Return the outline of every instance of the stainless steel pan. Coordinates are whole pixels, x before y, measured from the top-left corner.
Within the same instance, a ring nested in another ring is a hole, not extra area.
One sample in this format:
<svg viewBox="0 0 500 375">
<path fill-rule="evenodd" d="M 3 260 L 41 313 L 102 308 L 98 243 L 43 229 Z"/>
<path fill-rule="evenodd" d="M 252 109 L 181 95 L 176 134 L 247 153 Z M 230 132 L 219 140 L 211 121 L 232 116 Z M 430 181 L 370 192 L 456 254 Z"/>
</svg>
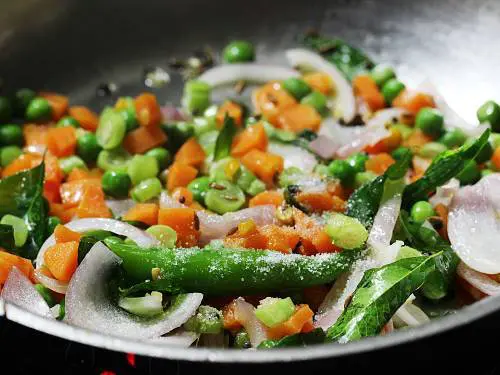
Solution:
<svg viewBox="0 0 500 375">
<path fill-rule="evenodd" d="M 273 2 L 266 0 L 255 0 L 248 2 L 221 0 L 204 1 L 130 0 L 0 0 L 0 75 L 4 80 L 5 90 L 17 87 L 30 87 L 58 91 L 69 94 L 74 103 L 86 103 L 98 108 L 108 103 L 95 95 L 96 86 L 104 82 L 118 83 L 120 94 L 133 94 L 142 89 L 142 71 L 147 66 L 166 66 L 170 57 L 185 57 L 206 44 L 218 51 L 228 41 L 235 38 L 250 39 L 258 45 L 258 58 L 264 60 L 281 61 L 283 49 L 294 45 L 295 36 L 309 27 L 319 28 L 326 34 L 339 36 L 367 51 L 378 61 L 389 61 L 399 66 L 399 73 L 411 84 L 427 76 L 435 84 L 458 112 L 471 120 L 479 104 L 489 98 L 500 99 L 500 42 L 500 4 L 497 0 L 441 1 L 421 0 L 417 2 L 360 0 L 345 1 L 323 0 Z M 168 347 L 104 335 L 35 316 L 12 305 L 0 303 L 0 315 L 29 327 L 68 339 L 104 348 L 166 358 L 203 361 L 250 362 L 288 361 L 341 356 L 399 344 L 432 335 L 470 322 L 500 309 L 500 298 L 490 298 L 451 315 L 416 329 L 402 331 L 383 337 L 370 338 L 346 345 L 326 345 L 307 348 L 265 351 L 241 351 Z M 176 82 L 157 92 L 162 101 L 178 101 Z"/>
</svg>

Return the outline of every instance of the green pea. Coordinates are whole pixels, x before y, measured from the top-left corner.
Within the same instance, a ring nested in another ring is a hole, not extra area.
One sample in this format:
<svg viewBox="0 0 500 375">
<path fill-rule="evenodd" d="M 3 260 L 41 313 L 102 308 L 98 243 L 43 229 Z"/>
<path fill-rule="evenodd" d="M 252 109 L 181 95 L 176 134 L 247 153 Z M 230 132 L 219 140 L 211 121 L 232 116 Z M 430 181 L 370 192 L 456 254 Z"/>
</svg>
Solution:
<svg viewBox="0 0 500 375">
<path fill-rule="evenodd" d="M 227 181 L 223 180 L 221 181 L 214 182 L 209 185 L 209 189 L 205 196 L 205 205 L 211 210 L 217 213 L 222 214 L 239 210 L 244 205 L 246 201 L 244 192 L 237 186 Z"/>
<path fill-rule="evenodd" d="M 447 148 L 444 144 L 436 142 L 428 142 L 421 147 L 418 152 L 419 156 L 430 159 L 432 159 L 441 153 L 447 150 Z"/>
<path fill-rule="evenodd" d="M 355 172 L 361 172 L 365 171 L 365 164 L 368 159 L 368 155 L 364 153 L 356 153 L 345 160 L 349 163 L 350 166 L 354 168 Z"/>
<path fill-rule="evenodd" d="M 411 155 L 411 151 L 410 149 L 406 147 L 401 146 L 391 152 L 392 157 L 396 160 L 400 160 L 401 158 L 402 157 L 410 152 Z"/>
<path fill-rule="evenodd" d="M 477 155 L 475 159 L 475 161 L 479 164 L 486 162 L 491 159 L 491 158 L 493 154 L 494 150 L 490 142 L 486 142 Z M 474 143 L 475 139 L 473 138 L 469 138 L 465 143 L 465 145 L 469 145 L 473 143 Z"/>
<path fill-rule="evenodd" d="M 132 185 L 131 180 L 128 174 L 123 172 L 107 171 L 102 175 L 102 187 L 104 192 L 108 195 L 117 198 L 124 198 L 128 197 L 129 191 Z"/>
<path fill-rule="evenodd" d="M 158 162 L 158 163 L 160 170 L 162 170 L 166 168 L 170 165 L 171 161 L 171 157 L 170 153 L 167 149 L 158 147 L 160 148 L 155 148 L 148 151 L 147 151 L 145 155 L 154 157 Z"/>
<path fill-rule="evenodd" d="M 120 114 L 113 110 L 107 110 L 102 113 L 100 118 L 98 127 L 96 131 L 97 142 L 103 149 L 108 150 L 118 147 L 121 143 L 125 135 L 126 131 L 126 126 L 124 118 Z"/>
<path fill-rule="evenodd" d="M 418 223 L 422 223 L 429 218 L 433 216 L 436 214 L 432 206 L 429 202 L 425 201 L 418 201 L 412 206 L 411 211 L 411 216 L 414 221 Z"/>
<path fill-rule="evenodd" d="M 129 163 L 128 165 L 127 172 L 131 179 L 133 185 L 136 185 L 142 181 L 148 179 L 153 178 L 157 176 L 159 172 L 158 162 L 156 158 L 152 156 L 144 155 L 135 155 Z"/>
<path fill-rule="evenodd" d="M 52 295 L 52 291 L 43 285 L 41 284 L 35 284 L 34 286 L 37 291 L 43 298 L 49 307 L 52 307 L 56 305 L 56 301 L 53 294 Z"/>
<path fill-rule="evenodd" d="M 302 104 L 311 106 L 316 109 L 317 113 L 323 114 L 325 111 L 327 107 L 327 99 L 325 95 L 317 91 L 314 91 L 304 97 L 300 102 Z"/>
<path fill-rule="evenodd" d="M 59 225 L 62 223 L 60 219 L 58 217 L 54 216 L 49 216 L 47 226 L 47 230 L 49 235 L 53 233 L 57 225 Z"/>
<path fill-rule="evenodd" d="M 230 43 L 224 48 L 223 53 L 223 58 L 225 62 L 230 63 L 237 63 L 253 61 L 255 58 L 255 53 L 253 45 L 250 42 L 239 40 Z"/>
<path fill-rule="evenodd" d="M 454 129 L 445 133 L 438 141 L 442 143 L 446 146 L 451 149 L 463 145 L 467 138 L 467 137 L 463 131 L 459 129 Z"/>
<path fill-rule="evenodd" d="M 26 88 L 18 90 L 15 94 L 14 100 L 14 104 L 15 112 L 18 116 L 24 116 L 25 114 L 26 109 L 29 105 L 32 100 L 36 97 L 36 93 L 33 90 Z"/>
<path fill-rule="evenodd" d="M 0 124 L 5 123 L 11 120 L 13 113 L 12 103 L 11 102 L 9 98 L 2 96 L 0 96 Z"/>
<path fill-rule="evenodd" d="M 119 172 L 127 172 L 128 166 L 131 159 L 131 155 L 123 149 L 119 148 L 114 150 L 102 150 L 99 154 L 97 160 L 97 166 L 102 169 L 106 171 L 111 170 Z"/>
<path fill-rule="evenodd" d="M 400 132 L 401 135 L 403 140 L 405 140 L 409 138 L 409 137 L 413 132 L 414 131 L 413 128 L 409 127 L 408 125 L 402 124 L 395 124 L 390 127 L 390 130 L 394 129 Z"/>
<path fill-rule="evenodd" d="M 1 148 L 0 151 L 0 163 L 2 167 L 6 167 L 8 165 L 22 154 L 22 150 L 18 146 L 12 145 L 14 146 L 6 146 Z"/>
<path fill-rule="evenodd" d="M 44 122 L 50 120 L 52 112 L 52 108 L 50 106 L 49 102 L 44 98 L 38 97 L 34 97 L 36 98 L 32 99 L 26 109 L 25 117 L 28 121 L 39 122 Z"/>
<path fill-rule="evenodd" d="M 405 89 L 405 85 L 402 82 L 395 78 L 392 78 L 385 82 L 383 86 L 381 91 L 387 104 L 391 104 L 394 99 Z"/>
<path fill-rule="evenodd" d="M 70 116 L 65 116 L 58 121 L 57 126 L 58 127 L 64 127 L 71 126 L 75 128 L 80 128 L 80 123 L 74 118 Z"/>
<path fill-rule="evenodd" d="M 394 70 L 390 65 L 386 64 L 377 64 L 372 70 L 370 74 L 372 78 L 376 83 L 379 87 L 381 87 L 389 80 L 393 78 L 395 78 L 395 74 Z"/>
<path fill-rule="evenodd" d="M 248 334 L 245 330 L 241 330 L 235 335 L 234 340 L 234 347 L 240 349 L 247 349 L 251 348 L 251 344 L 250 339 Z"/>
<path fill-rule="evenodd" d="M 426 134 L 435 138 L 436 138 L 443 132 L 444 122 L 444 118 L 442 114 L 439 110 L 432 108 L 422 108 L 418 113 L 415 119 L 415 126 L 420 129 Z"/>
<path fill-rule="evenodd" d="M 278 182 L 280 187 L 284 188 L 290 185 L 297 185 L 299 181 L 303 179 L 304 178 L 304 174 L 302 170 L 300 168 L 292 166 L 285 169 L 283 171 L 279 176 Z"/>
<path fill-rule="evenodd" d="M 59 165 L 60 167 L 66 175 L 70 173 L 74 168 L 84 169 L 88 169 L 86 164 L 80 157 L 73 155 L 71 156 L 59 159 Z"/>
<path fill-rule="evenodd" d="M 22 218 L 9 214 L 4 215 L 0 221 L 0 224 L 9 225 L 13 227 L 15 247 L 22 247 L 26 243 L 28 235 L 28 228 L 25 222 Z"/>
<path fill-rule="evenodd" d="M 491 129 L 495 132 L 500 132 L 500 106 L 494 101 L 491 100 L 484 103 L 477 111 L 477 117 L 480 123 L 484 123 L 487 122 L 491 125 Z"/>
<path fill-rule="evenodd" d="M 365 172 L 360 172 L 356 173 L 354 181 L 354 188 L 358 188 L 367 183 L 372 181 L 373 180 L 378 176 L 374 173 L 370 171 L 363 171 Z"/>
<path fill-rule="evenodd" d="M 352 183 L 356 172 L 354 168 L 345 160 L 335 160 L 330 163 L 328 167 L 331 175 L 332 175 L 341 181 L 342 184 L 349 185 Z"/>
<path fill-rule="evenodd" d="M 285 90 L 292 95 L 295 99 L 299 101 L 307 95 L 311 93 L 311 89 L 309 85 L 303 80 L 299 78 L 292 77 L 283 81 L 282 85 Z"/>
<path fill-rule="evenodd" d="M 259 179 L 255 179 L 250 185 L 246 191 L 250 196 L 254 196 L 266 190 L 266 184 L 262 181 Z"/>
<path fill-rule="evenodd" d="M 199 177 L 190 182 L 187 187 L 189 191 L 193 194 L 193 198 L 198 202 L 200 203 L 204 203 L 204 201 L 206 193 L 209 189 L 210 182 L 210 178 L 207 176 L 202 176 L 204 177 Z"/>
<path fill-rule="evenodd" d="M 77 138 L 77 153 L 81 158 L 87 162 L 94 162 L 97 158 L 102 149 L 100 145 L 98 144 L 96 134 L 89 132 L 87 132 Z"/>
<path fill-rule="evenodd" d="M 211 99 L 211 86 L 207 83 L 197 80 L 192 80 L 185 83 L 183 96 L 182 101 L 183 107 L 187 109 L 191 113 L 203 113 L 204 110 L 209 107 Z"/>
<path fill-rule="evenodd" d="M 21 127 L 15 124 L 9 124 L 0 126 L 0 145 L 13 145 L 22 146 L 24 141 L 23 133 Z"/>
<path fill-rule="evenodd" d="M 136 186 L 132 189 L 131 193 L 131 197 L 136 201 L 140 202 L 144 202 L 154 198 L 161 194 L 162 186 L 160 180 L 157 178 L 150 178 L 142 181 Z"/>
<path fill-rule="evenodd" d="M 160 243 L 163 246 L 171 248 L 175 247 L 177 239 L 177 234 L 175 230 L 170 227 L 166 225 L 154 225 L 145 230 L 146 232 L 154 236 Z"/>
<path fill-rule="evenodd" d="M 474 161 L 470 161 L 464 168 L 457 176 L 457 178 L 460 182 L 462 185 L 471 184 L 472 184 L 479 180 L 480 176 L 480 172 L 477 163 Z"/>
</svg>

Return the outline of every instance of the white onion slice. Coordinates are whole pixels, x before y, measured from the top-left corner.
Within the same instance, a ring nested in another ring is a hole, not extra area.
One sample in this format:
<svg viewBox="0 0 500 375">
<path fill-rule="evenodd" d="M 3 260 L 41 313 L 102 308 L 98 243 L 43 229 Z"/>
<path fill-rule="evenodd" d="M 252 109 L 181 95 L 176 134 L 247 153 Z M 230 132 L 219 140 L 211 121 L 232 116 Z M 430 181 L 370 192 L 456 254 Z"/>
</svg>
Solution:
<svg viewBox="0 0 500 375">
<path fill-rule="evenodd" d="M 353 121 L 356 115 L 356 100 L 351 85 L 338 69 L 332 64 L 319 55 L 306 49 L 290 49 L 286 51 L 286 58 L 292 66 L 306 66 L 329 75 L 334 83 L 336 90 L 336 102 L 342 114 L 341 118 L 347 123 Z"/>
<path fill-rule="evenodd" d="M 395 321 L 397 326 L 408 326 L 412 327 L 421 325 L 430 321 L 430 319 L 424 311 L 417 306 L 411 302 L 407 302 L 400 307 L 395 314 L 393 318 Z"/>
<path fill-rule="evenodd" d="M 500 241 L 500 173 L 494 173 L 483 178 L 473 186 L 467 186 L 460 189 L 453 198 L 449 209 L 448 222 L 448 234 L 452 247 L 463 262 L 473 269 L 482 273 L 493 274 L 500 273 L 500 252 L 498 248 Z"/>
<path fill-rule="evenodd" d="M 329 137 L 324 135 L 318 135 L 317 138 L 310 142 L 309 146 L 311 150 L 324 159 L 328 159 L 333 158 L 336 152 L 340 146 L 339 144 Z"/>
<path fill-rule="evenodd" d="M 68 286 L 67 282 L 60 281 L 56 279 L 50 277 L 43 274 L 40 269 L 35 269 L 34 274 L 35 279 L 40 283 L 46 287 L 53 291 L 61 294 L 65 294 L 67 290 Z"/>
<path fill-rule="evenodd" d="M 314 324 L 315 328 L 321 328 L 326 331 L 329 328 L 334 324 L 342 313 L 341 309 L 334 306 L 324 313 L 315 315 L 315 319 Z"/>
<path fill-rule="evenodd" d="M 293 77 L 298 77 L 299 73 L 292 69 L 280 66 L 259 64 L 255 63 L 243 63 L 239 64 L 235 64 L 221 65 L 208 70 L 199 76 L 197 79 L 205 82 L 215 87 L 240 81 L 259 82 L 265 82 L 275 80 L 284 80 Z"/>
<path fill-rule="evenodd" d="M 162 114 L 164 122 L 165 121 L 171 121 L 175 122 L 180 121 L 185 121 L 189 119 L 189 115 L 188 115 L 184 112 L 182 108 L 180 108 L 170 105 L 165 105 L 159 108 Z"/>
<path fill-rule="evenodd" d="M 160 208 L 177 208 L 188 207 L 177 200 L 172 197 L 165 191 L 163 191 L 160 196 L 160 198 L 159 202 Z"/>
<path fill-rule="evenodd" d="M 445 184 L 437 188 L 435 195 L 430 198 L 429 201 L 434 207 L 441 204 L 447 207 L 449 206 L 453 197 L 460 188 L 460 184 L 459 179 L 453 178 Z"/>
<path fill-rule="evenodd" d="M 268 152 L 278 155 L 283 157 L 284 161 L 284 168 L 292 167 L 296 167 L 302 170 L 303 172 L 308 173 L 312 172 L 317 163 L 316 157 L 313 154 L 302 148 L 297 146 L 277 143 L 275 142 L 271 142 L 268 147 Z"/>
<path fill-rule="evenodd" d="M 235 307 L 234 312 L 235 316 L 242 324 L 249 336 L 250 341 L 253 347 L 257 347 L 261 342 L 267 339 L 267 334 L 265 328 L 261 322 L 257 318 L 255 314 L 255 310 L 254 306 L 244 300 L 244 299 L 240 297 L 235 300 Z"/>
<path fill-rule="evenodd" d="M 1 296 L 5 301 L 13 304 L 35 314 L 52 318 L 51 310 L 41 295 L 37 291 L 27 277 L 15 267 L 12 268 L 1 292 Z"/>
<path fill-rule="evenodd" d="M 115 217 L 121 217 L 133 207 L 138 203 L 131 199 L 109 199 L 105 201 L 108 207 L 112 212 Z"/>
<path fill-rule="evenodd" d="M 203 295 L 199 293 L 186 294 L 183 301 L 179 303 L 175 309 L 171 308 L 159 317 L 150 319 L 140 319 L 126 312 L 111 302 L 108 294 L 107 287 L 111 273 L 116 266 L 120 264 L 121 259 L 100 242 L 94 245 L 77 269 L 70 282 L 66 296 L 66 310 L 65 321 L 71 324 L 107 334 L 142 339 L 158 337 L 169 332 L 185 323 L 196 311 L 202 301 Z"/>
<path fill-rule="evenodd" d="M 399 120 L 400 116 L 405 115 L 403 114 L 409 113 L 405 110 L 400 108 L 386 108 L 388 109 L 383 109 L 376 112 L 375 113 L 372 118 L 367 121 L 366 126 L 370 127 L 375 126 L 384 126 L 388 123 L 393 123 L 395 119 L 396 121 Z"/>
<path fill-rule="evenodd" d="M 489 296 L 496 295 L 500 295 L 500 284 L 486 275 L 482 273 L 476 271 L 472 269 L 462 262 L 461 261 L 457 268 L 457 274 L 475 288 Z"/>
<path fill-rule="evenodd" d="M 375 144 L 381 140 L 389 136 L 390 132 L 383 126 L 365 126 L 360 134 L 350 142 L 344 145 L 337 150 L 337 156 L 341 158 L 346 158 L 352 154 L 361 151 L 364 147 Z"/>
<path fill-rule="evenodd" d="M 169 346 L 188 347 L 198 339 L 200 335 L 194 332 L 190 332 L 183 329 L 179 328 L 165 336 L 162 336 L 154 338 L 147 339 L 146 341 L 153 342 L 156 344 Z"/>
</svg>

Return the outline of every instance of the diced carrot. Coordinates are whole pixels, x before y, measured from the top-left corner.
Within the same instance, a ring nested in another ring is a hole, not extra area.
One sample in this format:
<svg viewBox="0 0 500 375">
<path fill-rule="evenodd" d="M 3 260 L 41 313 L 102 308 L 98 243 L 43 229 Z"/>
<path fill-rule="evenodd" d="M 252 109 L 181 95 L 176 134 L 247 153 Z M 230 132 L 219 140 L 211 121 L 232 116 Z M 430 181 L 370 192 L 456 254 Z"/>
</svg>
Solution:
<svg viewBox="0 0 500 375">
<path fill-rule="evenodd" d="M 366 170 L 374 173 L 380 175 L 384 173 L 391 165 L 395 163 L 395 161 L 390 154 L 386 153 L 381 153 L 374 155 L 369 159 L 365 162 L 365 166 Z"/>
<path fill-rule="evenodd" d="M 341 248 L 333 244 L 331 238 L 327 235 L 325 231 L 321 229 L 315 230 L 315 234 L 312 238 L 312 243 L 315 248 L 316 253 L 320 254 L 323 253 L 331 253 L 343 251 Z"/>
<path fill-rule="evenodd" d="M 249 207 L 264 205 L 273 205 L 276 207 L 280 206 L 284 200 L 283 193 L 279 191 L 273 190 L 268 190 L 258 194 L 249 200 Z"/>
<path fill-rule="evenodd" d="M 198 172 L 197 169 L 191 166 L 180 163 L 175 162 L 169 169 L 167 179 L 167 187 L 168 191 L 173 191 L 177 187 L 186 187 L 191 181 L 195 179 Z"/>
<path fill-rule="evenodd" d="M 44 98 L 48 101 L 52 111 L 52 120 L 57 121 L 65 115 L 68 109 L 69 103 L 68 97 L 54 93 L 50 92 L 41 92 L 37 95 Z"/>
<path fill-rule="evenodd" d="M 275 225 L 266 225 L 260 228 L 259 227 L 259 232 L 264 235 L 267 241 L 266 249 L 278 251 L 284 253 L 291 253 L 296 247 L 300 240 L 298 233 L 290 227 L 282 227 Z"/>
<path fill-rule="evenodd" d="M 318 132 L 322 119 L 316 110 L 312 106 L 301 104 L 289 107 L 284 109 L 277 117 L 277 126 L 280 128 L 297 133 L 307 130 Z"/>
<path fill-rule="evenodd" d="M 75 241 L 75 242 L 79 242 L 81 238 L 81 234 L 70 229 L 63 225 L 58 224 L 55 229 L 54 234 L 56 243 L 61 243 Z"/>
<path fill-rule="evenodd" d="M 429 136 L 424 133 L 419 129 L 414 129 L 414 130 L 410 135 L 409 137 L 404 140 L 403 139 L 402 146 L 410 148 L 413 152 L 415 152 L 419 150 L 422 146 L 428 143 L 433 141 L 432 137 Z"/>
<path fill-rule="evenodd" d="M 334 200 L 332 196 L 326 191 L 313 191 L 311 192 L 303 192 L 299 193 L 296 197 L 297 201 L 305 206 L 309 210 L 313 212 L 318 212 L 329 211 L 333 209 L 334 204 Z"/>
<path fill-rule="evenodd" d="M 224 241 L 225 246 L 230 247 L 238 248 L 257 249 L 267 249 L 268 241 L 265 235 L 257 229 L 251 232 L 243 234 L 238 231 L 226 237 Z"/>
<path fill-rule="evenodd" d="M 20 172 L 26 170 L 33 168 L 41 163 L 42 157 L 38 154 L 24 153 L 14 160 L 6 167 L 3 169 L 2 174 L 3 177 L 7 177 Z"/>
<path fill-rule="evenodd" d="M 192 137 L 183 144 L 177 152 L 174 159 L 175 162 L 191 166 L 198 168 L 202 165 L 205 159 L 206 155 L 203 149 L 197 141 L 195 137 Z"/>
<path fill-rule="evenodd" d="M 91 132 L 95 132 L 98 126 L 99 120 L 99 116 L 88 108 L 83 106 L 72 106 L 69 110 L 69 115 L 76 119 L 82 128 Z"/>
<path fill-rule="evenodd" d="M 293 315 L 286 321 L 276 326 L 271 328 L 267 328 L 267 334 L 270 339 L 279 339 L 283 337 L 295 334 L 300 333 L 303 327 L 308 323 L 312 323 L 312 318 L 314 314 L 308 305 L 298 305 Z"/>
<path fill-rule="evenodd" d="M 394 150 L 399 147 L 402 141 L 402 136 L 399 130 L 395 129 L 391 129 L 389 136 L 381 140 L 374 145 L 369 145 L 365 146 L 364 151 L 370 154 L 375 154 L 383 152 L 390 152 Z"/>
<path fill-rule="evenodd" d="M 97 179 L 87 179 L 83 180 L 78 180 L 64 183 L 61 185 L 60 192 L 62 203 L 66 205 L 66 207 L 73 207 L 78 205 L 82 199 L 85 191 L 88 186 L 93 185 L 97 187 L 101 187 L 101 181 Z"/>
<path fill-rule="evenodd" d="M 105 200 L 105 196 L 101 186 L 94 184 L 90 184 L 85 187 L 81 200 L 76 211 L 76 215 L 81 218 L 110 218 L 112 217 L 110 209 L 107 206 Z M 92 181 L 91 179 L 86 181 Z"/>
<path fill-rule="evenodd" d="M 51 216 L 55 216 L 59 218 L 63 224 L 67 223 L 73 219 L 76 213 L 76 207 L 68 207 L 63 204 L 61 204 L 53 202 L 49 202 L 49 206 L 50 208 L 49 213 Z"/>
<path fill-rule="evenodd" d="M 246 166 L 251 171 L 259 178 L 269 185 L 273 185 L 275 176 L 283 171 L 284 167 L 284 161 L 281 156 L 255 149 L 253 149 L 243 156 L 241 159 L 242 164 Z"/>
<path fill-rule="evenodd" d="M 30 146 L 47 145 L 47 135 L 49 127 L 47 125 L 29 124 L 25 124 L 23 127 L 23 133 L 26 146 Z"/>
<path fill-rule="evenodd" d="M 75 181 L 84 180 L 95 178 L 96 179 L 100 179 L 100 177 L 94 176 L 96 177 L 91 177 L 91 175 L 89 171 L 85 169 L 79 168 L 73 168 L 69 174 L 68 175 L 66 179 L 67 182 L 71 182 Z"/>
<path fill-rule="evenodd" d="M 235 302 L 233 301 L 227 305 L 223 308 L 223 319 L 224 329 L 234 331 L 239 329 L 243 327 L 240 321 L 236 318 L 235 309 Z"/>
<path fill-rule="evenodd" d="M 172 197 L 177 201 L 182 204 L 184 204 L 187 206 L 191 205 L 193 202 L 193 195 L 191 191 L 184 187 L 178 187 L 174 189 L 172 193 Z"/>
<path fill-rule="evenodd" d="M 242 106 L 230 100 L 226 100 L 219 108 L 216 115 L 216 121 L 219 128 L 223 125 L 226 114 L 233 119 L 237 126 L 241 126 L 243 118 L 243 111 Z"/>
<path fill-rule="evenodd" d="M 303 294 L 304 300 L 315 312 L 319 307 L 324 300 L 330 289 L 325 285 L 318 285 L 309 287 L 303 289 Z"/>
<path fill-rule="evenodd" d="M 123 215 L 122 219 L 129 221 L 138 221 L 146 224 L 150 226 L 158 224 L 158 213 L 159 209 L 157 204 L 153 203 L 138 203 L 130 209 Z"/>
<path fill-rule="evenodd" d="M 153 148 L 158 147 L 164 144 L 167 140 L 167 136 L 163 130 L 158 126 L 143 126 L 129 132 L 126 136 L 123 143 L 124 148 L 130 153 L 134 154 L 139 153 L 141 154 Z"/>
<path fill-rule="evenodd" d="M 368 75 L 361 74 L 355 77 L 352 82 L 353 88 L 355 95 L 361 97 L 368 106 L 372 112 L 385 108 L 385 100 L 375 81 Z"/>
<path fill-rule="evenodd" d="M 7 252 L 0 248 L 0 286 L 4 284 L 11 270 L 14 266 L 18 268 L 25 276 L 32 280 L 33 280 L 33 276 L 34 270 L 33 266 L 30 260 L 23 258 L 13 254 Z"/>
<path fill-rule="evenodd" d="M 496 170 L 500 170 L 500 146 L 496 148 L 492 156 L 491 161 L 493 165 Z"/>
<path fill-rule="evenodd" d="M 316 328 L 313 323 L 312 320 L 310 320 L 305 323 L 300 332 L 303 333 L 308 333 L 312 331 Z"/>
<path fill-rule="evenodd" d="M 189 207 L 194 209 L 196 211 L 204 211 L 206 210 L 205 207 L 204 207 L 199 203 L 197 201 L 193 201 L 189 206 Z"/>
<path fill-rule="evenodd" d="M 332 92 L 333 88 L 333 84 L 331 79 L 329 75 L 325 73 L 319 72 L 311 72 L 313 73 L 308 73 L 303 76 L 303 79 L 313 90 L 318 91 L 326 95 Z"/>
<path fill-rule="evenodd" d="M 79 243 L 76 241 L 69 241 L 71 242 L 58 243 L 48 248 L 44 255 L 45 264 L 57 280 L 69 282 L 78 265 L 78 249 Z"/>
<path fill-rule="evenodd" d="M 287 91 L 282 88 L 280 83 L 276 82 L 270 82 L 254 90 L 252 95 L 252 99 L 256 112 L 262 114 L 268 121 L 274 125 L 276 125 L 278 116 L 284 109 L 296 105 L 297 101 Z"/>
<path fill-rule="evenodd" d="M 328 253 L 341 251 L 338 247 L 332 244 L 332 242 L 328 235 L 324 232 L 323 227 L 318 224 L 315 220 L 296 208 L 293 208 L 293 216 L 295 224 L 295 231 L 299 234 L 301 241 L 301 247 L 299 248 L 299 252 L 304 255 L 313 255 L 317 253 Z"/>
<path fill-rule="evenodd" d="M 423 108 L 428 107 L 435 107 L 435 103 L 433 99 L 430 95 L 420 92 L 407 90 L 403 90 L 392 102 L 392 106 L 405 109 L 411 113 L 415 115 Z"/>
<path fill-rule="evenodd" d="M 160 107 L 157 102 L 156 96 L 150 93 L 143 93 L 136 97 L 134 103 L 137 117 L 138 121 L 141 126 L 156 126 L 160 125 L 162 118 Z"/>
<path fill-rule="evenodd" d="M 47 152 L 44 159 L 45 165 L 45 181 L 48 181 L 60 183 L 64 178 L 64 173 L 59 165 L 58 159 L 53 155 L 49 152 Z"/>
<path fill-rule="evenodd" d="M 330 195 L 338 197 L 345 201 L 349 198 L 350 194 L 347 188 L 344 188 L 339 180 L 334 180 L 327 183 L 327 191 Z"/>
<path fill-rule="evenodd" d="M 50 202 L 60 203 L 61 202 L 60 191 L 61 182 L 51 181 L 44 181 L 44 189 L 43 194 L 46 199 Z"/>
<path fill-rule="evenodd" d="M 160 209 L 158 216 L 158 224 L 166 225 L 169 226 L 177 232 L 177 246 L 184 247 L 197 246 L 200 235 L 198 218 L 194 209 L 190 208 L 167 208 L 165 209 Z"/>
<path fill-rule="evenodd" d="M 46 276 L 51 278 L 55 278 L 48 268 L 44 263 L 39 269 L 38 269 L 40 273 Z"/>
<path fill-rule="evenodd" d="M 77 140 L 76 136 L 76 132 L 75 128 L 70 126 L 66 127 L 60 127 L 50 128 L 47 135 L 47 148 L 54 156 L 59 157 L 63 157 L 73 155 L 75 152 Z"/>
<path fill-rule="evenodd" d="M 259 123 L 252 126 L 247 127 L 244 131 L 236 136 L 233 142 L 231 149 L 231 155 L 235 157 L 240 157 L 248 152 L 253 149 L 257 149 L 262 151 L 266 151 L 268 144 L 268 139 L 264 127 L 262 123 Z"/>
</svg>

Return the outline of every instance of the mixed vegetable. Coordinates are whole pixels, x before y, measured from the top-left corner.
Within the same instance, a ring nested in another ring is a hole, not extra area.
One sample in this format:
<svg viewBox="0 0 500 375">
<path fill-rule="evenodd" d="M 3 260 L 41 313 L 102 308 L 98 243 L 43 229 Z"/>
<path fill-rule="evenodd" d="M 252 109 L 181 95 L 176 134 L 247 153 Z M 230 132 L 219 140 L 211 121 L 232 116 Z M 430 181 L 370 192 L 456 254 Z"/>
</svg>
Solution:
<svg viewBox="0 0 500 375">
<path fill-rule="evenodd" d="M 152 92 L 121 98 L 98 114 L 84 106 L 73 105 L 65 95 L 22 89 L 10 96 L 0 97 L 0 283 L 2 298 L 38 314 L 107 334 L 173 344 L 242 348 L 272 348 L 354 340 L 428 322 L 427 305 L 443 301 L 456 304 L 500 293 L 500 253 L 496 250 L 500 235 L 500 105 L 490 100 L 477 110 L 479 125 L 467 123 L 452 110 L 431 84 L 407 88 L 390 65 L 377 64 L 359 50 L 338 39 L 309 34 L 300 39 L 307 48 L 285 51 L 292 68 L 256 63 L 255 47 L 247 41 L 233 41 L 223 50 L 223 65 L 190 71 L 183 90 L 182 107 L 161 106 Z"/>
</svg>

